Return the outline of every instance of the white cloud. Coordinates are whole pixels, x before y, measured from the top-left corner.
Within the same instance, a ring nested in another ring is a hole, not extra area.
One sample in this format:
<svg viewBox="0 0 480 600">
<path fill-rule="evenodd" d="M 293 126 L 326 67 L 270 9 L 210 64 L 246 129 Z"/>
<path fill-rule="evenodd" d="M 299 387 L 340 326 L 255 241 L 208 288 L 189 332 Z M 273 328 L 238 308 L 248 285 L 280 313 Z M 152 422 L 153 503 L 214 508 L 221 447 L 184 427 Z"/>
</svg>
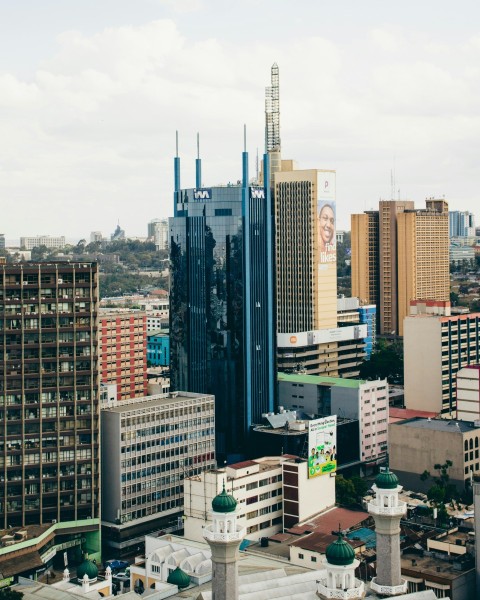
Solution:
<svg viewBox="0 0 480 600">
<path fill-rule="evenodd" d="M 243 123 L 247 123 L 253 170 L 254 151 L 263 145 L 263 89 L 269 82 L 269 67 L 275 60 L 280 67 L 282 139 L 285 157 L 297 158 L 304 167 L 337 168 L 339 185 L 339 212 L 348 228 L 347 211 L 359 211 L 390 192 L 390 169 L 396 156 L 398 179 L 407 195 L 421 203 L 425 193 L 442 193 L 473 211 L 478 183 L 474 164 L 480 131 L 479 86 L 480 37 L 454 42 L 388 26 L 374 26 L 356 39 L 342 39 L 301 22 L 294 25 L 305 34 L 282 39 L 272 35 L 249 36 L 243 44 L 222 34 L 222 27 L 198 28 L 193 36 L 171 19 L 161 18 L 143 25 L 110 27 L 91 35 L 70 29 L 57 37 L 57 52 L 38 62 L 33 78 L 22 78 L 13 71 L 0 73 L 0 105 L 4 116 L 0 121 L 0 195 L 11 208 L 5 228 L 8 237 L 44 232 L 84 238 L 93 229 L 113 230 L 118 218 L 130 234 L 142 234 L 150 217 L 170 215 L 173 179 L 174 130 L 179 129 L 183 185 L 193 184 L 196 131 L 200 131 L 205 181 L 213 184 L 239 179 Z M 192 10 L 200 3 L 186 3 Z"/>
</svg>

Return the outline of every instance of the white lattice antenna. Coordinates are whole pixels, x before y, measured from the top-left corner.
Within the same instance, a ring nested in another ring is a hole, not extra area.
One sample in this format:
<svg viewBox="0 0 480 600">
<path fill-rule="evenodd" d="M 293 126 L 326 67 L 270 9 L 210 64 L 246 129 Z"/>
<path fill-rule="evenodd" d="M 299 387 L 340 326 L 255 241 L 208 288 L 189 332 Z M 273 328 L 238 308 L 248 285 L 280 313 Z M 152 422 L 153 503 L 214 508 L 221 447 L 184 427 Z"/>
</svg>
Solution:
<svg viewBox="0 0 480 600">
<path fill-rule="evenodd" d="M 275 62 L 271 68 L 271 86 L 266 88 L 265 104 L 266 126 L 266 137 L 267 151 L 281 151 L 280 128 L 279 88 L 279 70 L 278 66 Z"/>
</svg>

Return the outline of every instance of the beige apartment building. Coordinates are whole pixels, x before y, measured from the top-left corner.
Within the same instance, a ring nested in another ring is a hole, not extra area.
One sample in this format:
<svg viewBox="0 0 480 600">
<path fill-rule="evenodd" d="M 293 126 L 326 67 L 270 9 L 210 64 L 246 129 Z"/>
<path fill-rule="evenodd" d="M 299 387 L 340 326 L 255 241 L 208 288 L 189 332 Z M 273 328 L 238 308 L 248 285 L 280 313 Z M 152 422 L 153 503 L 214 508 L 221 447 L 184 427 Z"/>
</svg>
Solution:
<svg viewBox="0 0 480 600">
<path fill-rule="evenodd" d="M 403 322 L 405 317 L 409 315 L 409 304 L 412 299 L 431 299 L 437 301 L 448 301 L 450 296 L 448 217 L 448 204 L 443 200 L 426 200 L 426 210 L 407 210 L 397 216 L 398 229 L 397 233 L 398 239 L 398 328 L 399 334 L 403 336 Z"/>
<path fill-rule="evenodd" d="M 480 364 L 480 313 L 470 313 L 465 315 L 449 316 L 440 316 L 433 314 L 419 314 L 405 318 L 404 353 L 404 384 L 406 408 L 442 413 L 453 418 L 457 415 L 457 374 L 464 366 Z"/>
<path fill-rule="evenodd" d="M 408 490 L 416 491 L 426 491 L 432 484 L 432 478 L 422 482 L 420 476 L 426 469 L 434 478 L 437 474 L 434 468 L 434 464 L 444 464 L 447 459 L 453 463 L 449 470 L 450 482 L 457 486 L 458 491 L 462 491 L 472 476 L 480 472 L 480 428 L 470 422 L 440 419 L 428 419 L 416 417 L 389 425 L 389 450 L 390 466 Z"/>
<path fill-rule="evenodd" d="M 372 211 L 359 215 L 352 215 L 352 295 L 361 298 L 363 302 L 377 304 L 380 335 L 403 335 L 403 320 L 408 314 L 410 300 L 417 299 L 449 300 L 449 264 L 448 205 L 445 200 L 426 199 L 426 209 L 416 210 L 412 201 L 380 201 L 378 211 Z"/>
<path fill-rule="evenodd" d="M 378 304 L 380 295 L 379 288 L 379 211 L 369 211 L 362 214 L 353 214 L 351 218 L 351 272 L 353 297 L 357 297 L 362 304 L 377 304 L 377 312 L 379 308 Z"/>
</svg>

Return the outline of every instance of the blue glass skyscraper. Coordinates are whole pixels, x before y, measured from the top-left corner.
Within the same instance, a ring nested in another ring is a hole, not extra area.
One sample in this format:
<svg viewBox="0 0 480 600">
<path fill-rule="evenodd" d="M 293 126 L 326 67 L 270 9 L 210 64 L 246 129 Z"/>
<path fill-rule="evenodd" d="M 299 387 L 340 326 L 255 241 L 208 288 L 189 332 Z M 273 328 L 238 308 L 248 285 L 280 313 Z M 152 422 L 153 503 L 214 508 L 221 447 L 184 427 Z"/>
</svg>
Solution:
<svg viewBox="0 0 480 600">
<path fill-rule="evenodd" d="M 171 294 L 170 299 L 171 389 L 214 394 L 216 399 L 216 437 L 217 457 L 222 458 L 245 453 L 250 424 L 261 422 L 262 414 L 274 410 L 274 379 L 275 329 L 273 319 L 273 272 L 270 189 L 248 185 L 248 155 L 244 151 L 242 184 L 219 187 L 201 187 L 201 165 L 197 158 L 197 188 L 180 189 L 180 158 L 175 159 L 175 215 L 170 221 Z"/>
</svg>

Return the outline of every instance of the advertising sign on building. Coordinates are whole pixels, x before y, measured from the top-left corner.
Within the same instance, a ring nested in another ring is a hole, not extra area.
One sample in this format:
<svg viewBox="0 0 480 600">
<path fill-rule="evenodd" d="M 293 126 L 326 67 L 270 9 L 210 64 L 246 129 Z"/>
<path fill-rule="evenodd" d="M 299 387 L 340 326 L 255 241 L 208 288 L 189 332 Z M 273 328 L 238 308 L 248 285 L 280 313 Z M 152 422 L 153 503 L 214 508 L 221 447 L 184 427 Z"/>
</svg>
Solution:
<svg viewBox="0 0 480 600">
<path fill-rule="evenodd" d="M 320 255 L 319 260 L 320 264 L 336 264 L 336 223 L 335 172 L 331 171 L 318 171 L 317 182 L 318 216 L 319 249 Z"/>
<path fill-rule="evenodd" d="M 331 416 L 309 421 L 309 438 L 308 477 L 311 478 L 330 473 L 335 472 L 337 467 L 337 416 Z"/>
</svg>

